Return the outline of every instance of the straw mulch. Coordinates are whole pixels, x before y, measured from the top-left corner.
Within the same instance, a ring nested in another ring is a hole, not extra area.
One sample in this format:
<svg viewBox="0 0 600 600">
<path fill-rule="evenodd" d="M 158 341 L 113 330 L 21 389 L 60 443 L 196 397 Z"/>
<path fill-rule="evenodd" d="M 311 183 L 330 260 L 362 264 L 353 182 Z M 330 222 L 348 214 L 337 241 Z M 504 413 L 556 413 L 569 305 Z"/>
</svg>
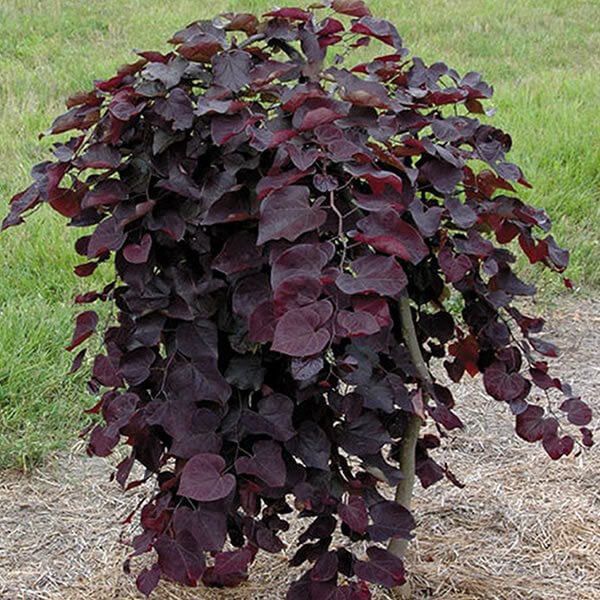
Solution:
<svg viewBox="0 0 600 600">
<path fill-rule="evenodd" d="M 600 454 L 597 447 L 580 456 L 552 462 L 538 445 L 530 445 L 515 437 L 512 418 L 502 405 L 486 398 L 477 383 L 463 385 L 457 393 L 459 412 L 467 429 L 451 436 L 436 458 L 449 466 L 467 486 L 462 490 L 443 482 L 427 490 L 417 489 L 414 510 L 419 526 L 407 559 L 417 600 L 429 598 L 449 600 L 582 600 L 600 599 Z M 78 447 L 70 455 L 58 457 L 52 464 L 27 476 L 11 472 L 0 475 L 0 600 L 130 600 L 143 597 L 135 591 L 134 576 L 123 574 L 122 563 L 129 549 L 121 542 L 134 532 L 119 525 L 144 492 L 122 493 L 116 483 L 107 481 L 112 467 L 107 460 L 86 458 Z M 600 345 L 600 302 L 580 301 L 555 310 L 549 322 L 549 337 L 564 349 L 559 371 L 600 413 L 600 362 L 597 358 Z M 253 566 L 249 582 L 230 590 L 193 589 L 162 582 L 153 595 L 154 600 L 226 600 L 284 599 L 286 586 L 301 573 L 287 566 L 285 555 L 260 554 Z M 381 600 L 392 598 L 387 591 L 376 589 L 373 598 Z M 132 571 L 137 572 L 144 562 L 138 559 Z"/>
</svg>

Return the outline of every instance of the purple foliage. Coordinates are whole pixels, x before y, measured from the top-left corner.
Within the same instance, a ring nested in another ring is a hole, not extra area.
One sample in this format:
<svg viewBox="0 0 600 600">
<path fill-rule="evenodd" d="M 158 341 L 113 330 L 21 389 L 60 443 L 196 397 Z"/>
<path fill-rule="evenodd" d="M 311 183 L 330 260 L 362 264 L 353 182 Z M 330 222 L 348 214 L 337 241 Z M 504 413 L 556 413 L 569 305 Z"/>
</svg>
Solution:
<svg viewBox="0 0 600 600">
<path fill-rule="evenodd" d="M 584 447 L 592 444 L 590 408 L 565 384 L 550 375 L 541 356 L 557 356 L 554 346 L 537 337 L 544 321 L 523 315 L 511 305 L 514 297 L 536 292 L 513 273 L 514 254 L 500 246 L 516 239 L 527 258 L 562 273 L 569 255 L 555 244 L 545 213 L 518 200 L 513 183 L 529 185 L 518 166 L 504 160 L 512 141 L 506 133 L 478 119 L 493 91 L 476 72 L 461 77 L 442 62 L 429 66 L 409 55 L 395 26 L 373 16 L 361 0 L 322 0 L 336 15 L 319 19 L 317 9 L 281 8 L 259 18 L 249 14 L 223 14 L 219 22 L 197 21 L 173 35 L 171 53 L 139 52 L 140 60 L 67 100 L 68 111 L 56 119 L 46 134 L 76 133 L 68 142 L 55 144 L 52 159 L 32 168 L 33 184 L 14 197 L 1 229 L 20 224 L 27 213 L 45 201 L 77 227 L 92 228 L 76 243 L 76 252 L 88 260 L 74 269 L 79 276 L 89 276 L 101 261 L 114 260 L 116 278 L 101 291 L 78 295 L 77 303 L 113 302 L 119 317 L 102 334 L 105 348 L 93 358 L 89 390 L 101 397 L 91 412 L 101 412 L 104 423 L 91 429 L 88 452 L 106 457 L 123 437 L 133 452 L 117 467 L 117 480 L 125 487 L 135 460 L 156 476 L 160 487 L 141 510 L 142 534 L 133 540 L 134 554 L 155 550 L 158 562 L 138 575 L 138 590 L 148 595 L 162 576 L 190 585 L 231 586 L 244 581 L 258 548 L 278 553 L 292 497 L 300 519 L 310 519 L 291 564 L 311 563 L 310 569 L 291 586 L 287 598 L 365 600 L 371 597 L 364 581 L 390 587 L 404 582 L 403 562 L 376 544 L 397 537 L 410 538 L 416 523 L 408 510 L 380 495 L 375 471 L 392 482 L 401 480 L 396 454 L 410 413 L 434 421 L 439 433 L 461 426 L 450 390 L 420 378 L 404 340 L 396 301 L 404 294 L 411 298 L 419 341 L 428 365 L 441 358 L 453 382 L 481 373 L 486 392 L 516 414 L 516 432 L 525 441 L 540 442 L 553 459 L 571 453 L 578 428 Z M 440 439 L 428 433 L 418 441 L 416 471 L 424 487 L 445 477 L 461 486 L 454 475 L 428 456 Z M 82 345 L 99 328 L 96 311 L 80 313 L 68 351 Z M 338 528 L 352 541 L 368 541 L 367 560 L 359 560 L 346 548 L 332 548 L 332 533 Z M 383 43 L 381 55 L 366 64 L 343 66 L 353 48 Z M 562 420 L 531 396 L 532 389 L 564 395 Z M 464 301 L 462 317 L 451 315 L 444 305 L 451 293 Z M 72 372 L 83 366 L 85 350 L 78 351 Z M 236 549 L 222 551 L 227 536 Z M 324 64 L 330 53 L 336 66 Z"/>
</svg>

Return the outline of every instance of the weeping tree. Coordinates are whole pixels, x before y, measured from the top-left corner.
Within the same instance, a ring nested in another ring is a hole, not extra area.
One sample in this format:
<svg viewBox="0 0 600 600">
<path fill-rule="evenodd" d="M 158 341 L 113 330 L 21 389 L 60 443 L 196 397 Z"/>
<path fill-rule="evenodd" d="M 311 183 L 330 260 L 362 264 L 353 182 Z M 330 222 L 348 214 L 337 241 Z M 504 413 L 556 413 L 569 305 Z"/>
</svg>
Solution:
<svg viewBox="0 0 600 600">
<path fill-rule="evenodd" d="M 191 24 L 171 37 L 172 52 L 143 51 L 111 79 L 94 81 L 93 89 L 74 94 L 46 134 L 75 133 L 52 147 L 52 158 L 32 168 L 33 184 L 13 198 L 2 229 L 21 224 L 26 214 L 45 202 L 85 232 L 74 245 L 81 258 L 75 274 L 86 278 L 104 261 L 115 265 L 106 287 L 77 296 L 77 304 L 110 303 L 117 317 L 102 331 L 95 310 L 80 312 L 68 351 L 77 349 L 72 372 L 84 365 L 91 374 L 87 388 L 100 399 L 88 412 L 101 414 L 88 428 L 90 454 L 108 456 L 123 437 L 131 452 L 116 468 L 116 480 L 128 489 L 152 478 L 156 487 L 140 512 L 140 533 L 132 541 L 132 556 L 153 551 L 157 561 L 137 575 L 138 589 L 148 595 L 162 577 L 191 585 L 232 586 L 244 581 L 257 551 L 280 552 L 290 521 L 306 523 L 289 564 L 307 569 L 288 589 L 287 600 L 362 600 L 371 597 L 366 581 L 395 589 L 399 596 L 409 597 L 403 559 L 415 522 L 409 508 L 415 477 L 426 487 L 444 479 L 461 486 L 458 477 L 432 457 L 449 431 L 462 427 L 451 388 L 436 380 L 442 366 L 453 383 L 482 374 L 485 391 L 514 414 L 517 435 L 530 442 L 540 441 L 553 460 L 572 452 L 575 444 L 591 446 L 590 409 L 566 384 L 549 373 L 546 357 L 557 356 L 555 347 L 538 336 L 544 320 L 522 314 L 512 301 L 536 292 L 513 272 L 517 251 L 559 273 L 566 268 L 569 254 L 552 239 L 547 213 L 517 199 L 517 186 L 530 186 L 518 166 L 506 160 L 511 136 L 486 122 L 492 89 L 475 71 L 460 75 L 441 61 L 429 66 L 409 53 L 392 23 L 375 17 L 360 0 L 326 0 L 307 9 L 282 8 L 263 15 L 229 14 Z M 86 358 L 92 336 L 101 336 L 104 350 Z M 145 466 L 144 479 L 130 481 L 134 463 Z M 365 46 L 373 60 L 349 62 Z"/>
</svg>

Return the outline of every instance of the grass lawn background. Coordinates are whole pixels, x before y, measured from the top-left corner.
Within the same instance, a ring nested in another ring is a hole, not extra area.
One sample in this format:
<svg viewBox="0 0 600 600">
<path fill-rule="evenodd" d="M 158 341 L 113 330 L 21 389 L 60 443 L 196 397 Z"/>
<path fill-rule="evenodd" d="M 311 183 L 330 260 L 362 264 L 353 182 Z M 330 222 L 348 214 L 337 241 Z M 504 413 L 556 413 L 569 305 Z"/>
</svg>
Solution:
<svg viewBox="0 0 600 600">
<path fill-rule="evenodd" d="M 600 286 L 600 121 L 597 114 L 600 91 L 600 3 L 596 0 L 381 0 L 368 2 L 374 15 L 393 20 L 411 51 L 428 62 L 443 61 L 460 71 L 481 70 L 497 90 L 493 102 L 499 112 L 490 122 L 511 134 L 514 147 L 508 159 L 521 165 L 535 189 L 520 193 L 523 200 L 546 208 L 554 223 L 554 235 L 559 244 L 573 249 L 568 275 L 585 295 Z M 2 0 L 0 7 L 0 218 L 7 214 L 9 198 L 29 184 L 29 167 L 45 158 L 52 139 L 38 141 L 38 137 L 64 109 L 63 99 L 75 91 L 89 88 L 93 78 L 109 78 L 120 64 L 136 60 L 130 50 L 166 50 L 169 36 L 193 20 L 213 17 L 216 5 L 205 0 L 107 0 L 90 4 L 75 0 Z M 26 468 L 74 440 L 84 420 L 81 409 L 94 403 L 84 390 L 84 376 L 66 377 L 72 357 L 64 350 L 70 340 L 74 312 L 73 295 L 101 284 L 102 272 L 82 281 L 72 273 L 77 260 L 71 247 L 79 232 L 69 231 L 49 207 L 44 207 L 23 226 L 0 234 L 0 467 Z M 264 13 L 273 6 L 270 2 L 250 0 L 218 3 L 218 11 Z M 560 290 L 560 277 L 551 279 L 524 265 L 527 276 L 534 278 L 549 298 Z"/>
</svg>

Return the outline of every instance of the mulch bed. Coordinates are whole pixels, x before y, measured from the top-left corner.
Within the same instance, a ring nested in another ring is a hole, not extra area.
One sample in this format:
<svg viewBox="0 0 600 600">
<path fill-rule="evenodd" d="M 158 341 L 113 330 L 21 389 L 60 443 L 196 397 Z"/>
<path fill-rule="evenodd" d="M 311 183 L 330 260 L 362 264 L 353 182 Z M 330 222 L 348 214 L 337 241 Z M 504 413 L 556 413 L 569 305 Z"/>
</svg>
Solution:
<svg viewBox="0 0 600 600">
<path fill-rule="evenodd" d="M 504 406 L 486 397 L 477 381 L 462 384 L 457 392 L 457 411 L 466 425 L 465 430 L 452 434 L 435 459 L 448 465 L 467 486 L 462 490 L 444 482 L 425 490 L 417 487 L 413 510 L 419 525 L 406 562 L 411 574 L 415 600 L 431 598 L 442 600 L 588 600 L 600 597 L 600 454 L 597 449 L 555 462 L 549 459 L 539 445 L 529 445 L 514 435 L 513 419 Z M 109 477 L 115 461 L 87 458 L 80 447 L 28 475 L 9 472 L 0 473 L 0 600 L 128 600 L 144 598 L 135 589 L 134 575 L 126 575 L 121 568 L 129 549 L 124 543 L 135 531 L 119 524 L 148 490 L 124 492 Z M 579 300 L 566 302 L 552 313 L 546 336 L 564 349 L 557 370 L 595 409 L 598 423 L 600 388 L 600 302 Z M 155 600 L 283 600 L 288 584 L 302 572 L 288 567 L 285 555 L 258 554 L 248 582 L 234 589 L 185 588 L 176 584 L 162 582 L 151 597 Z M 374 589 L 375 600 L 391 599 L 388 591 Z M 299 529 L 287 533 L 291 547 Z M 143 557 L 132 566 L 136 573 L 144 563 Z"/>
</svg>

